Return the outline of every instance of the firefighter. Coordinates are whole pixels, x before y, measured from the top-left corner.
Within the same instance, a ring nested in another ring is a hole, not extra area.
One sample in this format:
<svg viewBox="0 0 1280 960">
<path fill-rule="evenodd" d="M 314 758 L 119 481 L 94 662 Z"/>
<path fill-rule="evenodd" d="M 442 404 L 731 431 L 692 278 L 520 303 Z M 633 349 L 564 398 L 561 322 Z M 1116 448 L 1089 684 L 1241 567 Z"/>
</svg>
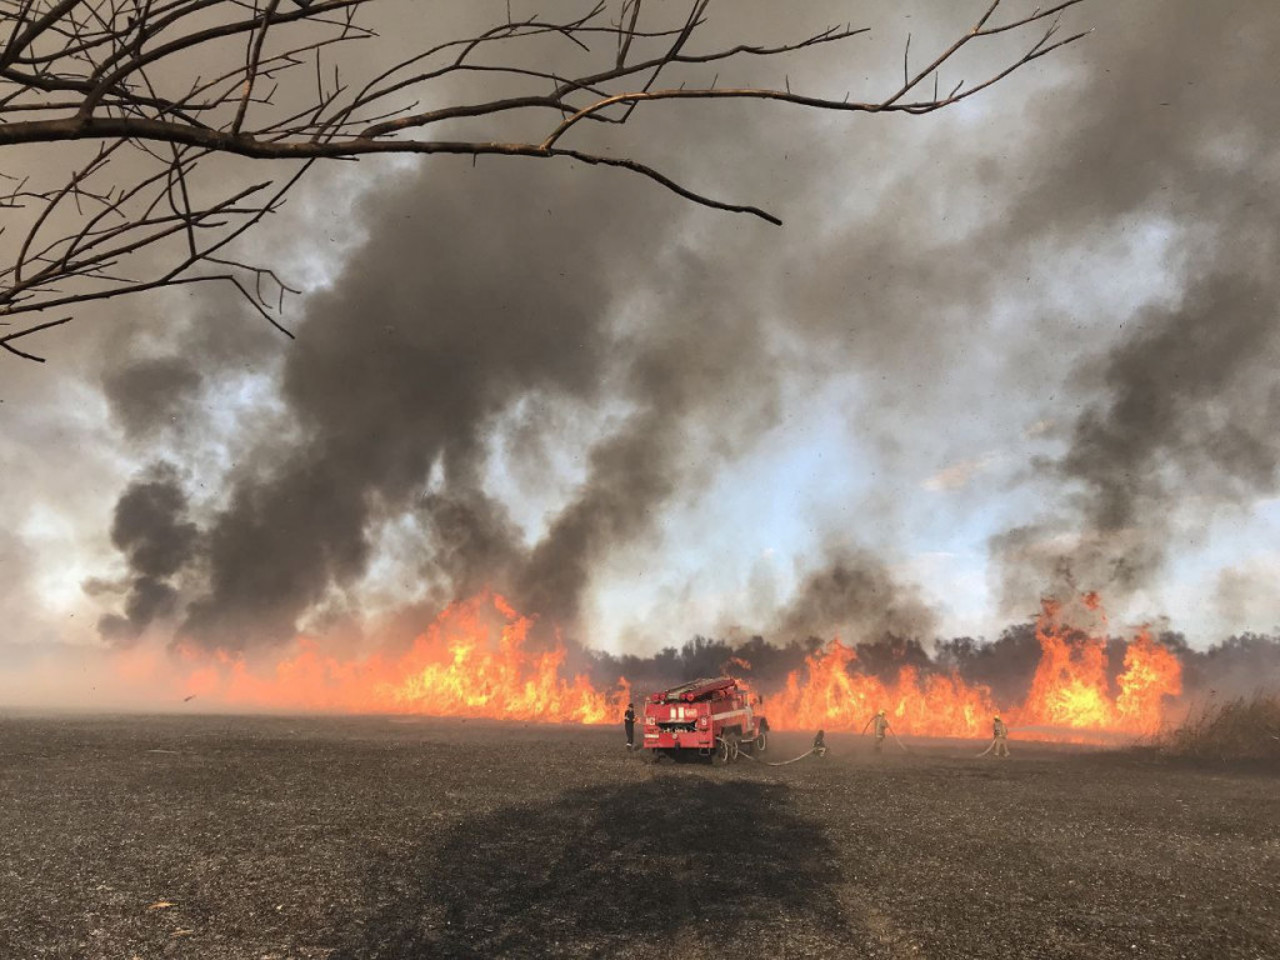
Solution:
<svg viewBox="0 0 1280 960">
<path fill-rule="evenodd" d="M 633 703 L 628 703 L 623 719 L 626 738 L 627 750 L 634 750 L 634 728 L 636 716 Z"/>
<path fill-rule="evenodd" d="M 994 756 L 1008 758 L 1010 755 L 1007 744 L 1008 732 L 1008 728 L 999 715 L 994 715 L 993 726 L 993 733 L 995 750 Z"/>
<path fill-rule="evenodd" d="M 824 731 L 820 729 L 817 733 L 813 742 L 812 751 L 820 757 L 824 757 L 827 750 L 824 738 Z"/>
<path fill-rule="evenodd" d="M 880 753 L 887 733 L 890 729 L 885 710 L 881 709 L 872 717 L 864 727 L 862 733 L 865 734 L 866 730 L 874 724 L 875 741 L 875 745 L 874 749 L 876 753 Z"/>
</svg>

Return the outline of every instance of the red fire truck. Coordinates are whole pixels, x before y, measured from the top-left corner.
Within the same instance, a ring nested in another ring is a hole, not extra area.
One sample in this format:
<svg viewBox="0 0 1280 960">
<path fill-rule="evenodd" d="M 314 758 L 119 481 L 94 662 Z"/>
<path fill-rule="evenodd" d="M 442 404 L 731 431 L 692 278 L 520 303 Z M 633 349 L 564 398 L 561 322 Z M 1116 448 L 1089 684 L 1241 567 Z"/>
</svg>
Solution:
<svg viewBox="0 0 1280 960">
<path fill-rule="evenodd" d="M 738 759 L 740 752 L 761 753 L 767 749 L 768 722 L 760 711 L 761 699 L 752 694 L 743 682 L 730 676 L 711 679 L 701 679 L 649 695 L 644 705 L 644 748 L 651 750 L 653 759 L 668 757 L 675 759 L 702 758 L 715 763 L 729 763 Z"/>
</svg>

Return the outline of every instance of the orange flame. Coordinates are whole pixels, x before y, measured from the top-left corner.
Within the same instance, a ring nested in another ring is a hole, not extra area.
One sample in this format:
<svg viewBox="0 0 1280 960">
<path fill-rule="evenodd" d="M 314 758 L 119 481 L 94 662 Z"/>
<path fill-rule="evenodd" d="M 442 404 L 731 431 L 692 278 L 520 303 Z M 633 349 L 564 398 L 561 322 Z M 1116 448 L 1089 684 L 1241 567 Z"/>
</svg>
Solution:
<svg viewBox="0 0 1280 960">
<path fill-rule="evenodd" d="M 1172 652 L 1155 642 L 1145 627 L 1127 645 L 1121 672 L 1114 683 L 1118 691 L 1113 696 L 1107 675 L 1106 640 L 1072 631 L 1062 620 L 1060 603 L 1045 599 L 1036 630 L 1043 654 L 1025 704 L 1016 716 L 1019 723 L 1056 725 L 1076 729 L 1149 735 L 1161 725 L 1167 700 L 1181 693 L 1181 664 Z M 1100 611 L 1100 603 L 1095 593 L 1083 597 L 1089 610 Z"/>
<path fill-rule="evenodd" d="M 598 691 L 583 674 L 567 679 L 561 676 L 567 653 L 562 644 L 546 650 L 534 650 L 527 639 L 533 621 L 519 615 L 501 596 L 483 595 L 448 607 L 402 656 L 388 658 L 378 653 L 356 661 L 324 654 L 313 641 L 300 640 L 298 652 L 274 665 L 265 676 L 256 673 L 244 659 L 221 652 L 211 655 L 186 650 L 188 659 L 208 659 L 187 677 L 187 692 L 225 706 L 299 710 L 418 714 L 559 723 L 597 724 L 617 721 L 630 695 L 625 678 L 610 692 Z"/>
<path fill-rule="evenodd" d="M 1106 640 L 1071 631 L 1061 620 L 1061 606 L 1057 601 L 1045 599 L 1037 624 L 1036 632 L 1041 648 L 1041 657 L 1027 699 L 1017 714 L 1019 724 L 1043 724 L 1070 728 L 1105 729 L 1113 726 L 1116 714 L 1114 701 L 1108 691 Z M 1096 597 L 1086 594 L 1082 599 L 1089 610 L 1098 610 Z"/>
<path fill-rule="evenodd" d="M 885 684 L 880 679 L 856 671 L 857 653 L 836 638 L 822 651 L 806 659 L 805 679 L 802 683 L 799 670 L 791 674 L 783 691 L 765 703 L 770 724 L 781 729 L 861 729 L 872 715 L 882 708 L 902 732 L 931 736 L 971 736 L 980 733 L 994 712 L 988 691 L 982 686 L 969 687 L 956 676 L 932 675 L 922 678 L 914 667 L 902 667 L 893 683 Z"/>
<path fill-rule="evenodd" d="M 1117 699 L 1117 709 L 1125 727 L 1146 733 L 1156 730 L 1161 724 L 1166 701 L 1182 693 L 1181 663 L 1170 650 L 1155 643 L 1144 627 L 1127 649 L 1124 664 L 1124 671 L 1118 679 L 1120 693 Z"/>
<path fill-rule="evenodd" d="M 403 654 L 377 653 L 361 658 L 328 654 L 315 641 L 301 640 L 290 655 L 263 669 L 237 655 L 184 650 L 188 665 L 184 693 L 227 708 L 415 714 L 560 723 L 616 723 L 631 694 L 624 678 L 608 691 L 597 689 L 585 675 L 566 676 L 566 650 L 561 643 L 547 649 L 530 642 L 531 619 L 521 616 L 500 596 L 483 595 L 449 606 Z M 1076 741 L 1107 733 L 1145 734 L 1159 727 L 1169 699 L 1181 693 L 1181 666 L 1175 655 L 1142 630 L 1127 644 L 1121 673 L 1109 679 L 1105 618 L 1096 594 L 1080 597 L 1084 611 L 1103 625 L 1100 637 L 1067 625 L 1060 603 L 1045 600 L 1036 627 L 1042 655 L 1023 704 L 997 704 L 988 687 L 967 683 L 956 674 L 926 673 L 904 666 L 891 681 L 861 672 L 856 651 L 836 638 L 788 677 L 783 690 L 766 698 L 764 712 L 775 729 L 861 729 L 876 711 L 885 709 L 897 733 L 924 736 L 986 737 L 998 709 L 1022 737 Z M 134 673 L 147 665 L 140 660 L 124 664 Z M 725 666 L 751 669 L 744 660 Z"/>
<path fill-rule="evenodd" d="M 1181 693 L 1181 665 L 1173 653 L 1155 642 L 1144 628 L 1127 646 L 1122 670 L 1113 685 L 1108 678 L 1107 640 L 1071 628 L 1063 622 L 1059 603 L 1046 599 L 1036 626 L 1042 655 L 1025 701 L 1003 711 L 1011 726 L 1024 728 L 1023 735 L 1045 739 L 1068 740 L 1089 739 L 1091 734 L 1148 734 L 1159 728 L 1169 699 Z M 922 678 L 914 667 L 902 667 L 893 683 L 858 672 L 856 652 L 835 639 L 823 650 L 807 659 L 805 669 L 791 674 L 783 691 L 767 705 L 771 724 L 782 729 L 833 728 L 862 729 L 873 714 L 883 708 L 898 732 L 927 736 L 990 736 L 992 717 L 999 712 L 987 687 L 967 684 L 957 675 L 932 675 Z M 1101 599 L 1093 593 L 1080 597 L 1085 609 L 1101 615 Z"/>
</svg>

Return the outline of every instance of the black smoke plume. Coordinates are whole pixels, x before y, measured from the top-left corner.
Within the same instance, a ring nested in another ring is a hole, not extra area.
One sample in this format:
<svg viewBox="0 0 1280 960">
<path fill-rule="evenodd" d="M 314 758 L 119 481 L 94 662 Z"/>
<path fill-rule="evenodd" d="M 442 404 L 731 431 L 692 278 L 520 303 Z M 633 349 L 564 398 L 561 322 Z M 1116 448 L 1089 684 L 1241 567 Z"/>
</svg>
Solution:
<svg viewBox="0 0 1280 960">
<path fill-rule="evenodd" d="M 423 578 L 452 600 L 482 586 L 500 589 L 551 624 L 573 626 L 595 561 L 609 550 L 647 535 L 667 498 L 689 481 L 692 468 L 679 457 L 705 410 L 719 409 L 720 444 L 730 449 L 771 417 L 774 384 L 761 370 L 755 311 L 706 281 L 694 256 L 674 246 L 652 258 L 667 287 L 640 331 L 621 330 L 617 319 L 619 288 L 607 281 L 634 241 L 632 233 L 604 239 L 580 228 L 598 210 L 627 220 L 630 231 L 665 236 L 659 205 L 639 201 L 631 185 L 597 181 L 591 172 L 528 171 L 525 178 L 497 168 L 469 172 L 469 190 L 462 194 L 424 174 L 369 204 L 362 214 L 379 227 L 330 290 L 309 301 L 304 336 L 286 353 L 281 384 L 297 437 L 265 444 L 235 480 L 228 503 L 209 526 L 199 570 L 205 586 L 189 606 L 182 632 L 206 643 L 233 648 L 292 637 L 302 617 L 364 574 L 378 525 L 409 510 L 418 519 L 424 546 Z M 605 387 L 625 412 L 584 454 L 587 475 L 532 546 L 484 486 L 484 464 L 495 423 L 521 399 L 543 396 L 582 407 L 600 398 Z M 754 399 L 723 407 L 745 385 Z M 535 200 L 542 190 L 557 195 L 554 208 Z M 647 282 L 643 268 L 630 281 Z"/>
<path fill-rule="evenodd" d="M 103 382 L 104 392 L 127 437 L 134 439 L 144 438 L 190 414 L 188 405 L 197 397 L 203 376 L 189 359 L 175 356 L 159 356 L 126 362 L 110 371 Z"/>
<path fill-rule="evenodd" d="M 836 548 L 827 565 L 806 575 L 790 601 L 776 615 L 772 632 L 787 638 L 812 636 L 931 637 L 936 629 L 936 614 L 913 586 L 899 582 L 878 558 L 866 551 Z"/>
<path fill-rule="evenodd" d="M 1165 268 L 1177 288 L 1162 301 L 1116 318 L 1119 335 L 1105 353 L 1090 352 L 1076 366 L 1075 379 L 1092 397 L 1077 403 L 1065 453 L 1041 465 L 1041 479 L 1054 511 L 994 538 L 991 546 L 1006 611 L 1032 602 L 1040 592 L 1101 588 L 1113 601 L 1152 584 L 1164 565 L 1177 531 L 1202 527 L 1213 515 L 1276 488 L 1280 435 L 1274 428 L 1279 401 L 1273 374 L 1280 352 L 1280 286 L 1274 267 L 1279 204 L 1271 157 L 1274 91 L 1253 81 L 1280 52 L 1280 9 L 1240 1 L 1213 9 L 1182 0 L 1176 3 L 1119 5 L 1095 12 L 1102 18 L 1096 34 L 1107 70 L 1094 70 L 1065 110 L 1064 121 L 1031 159 L 1039 185 L 1022 195 L 991 240 L 1002 250 L 1038 234 L 1070 250 L 1119 227 L 1142 226 L 1171 236 Z M 1204 50 L 1232 50 L 1205 69 Z"/>
<path fill-rule="evenodd" d="M 652 535 L 662 512 L 776 421 L 780 386 L 858 373 L 866 393 L 858 427 L 886 458 L 917 464 L 913 430 L 937 429 L 943 413 L 931 384 L 974 348 L 1007 355 L 1003 401 L 1068 423 L 1061 452 L 1036 465 L 1031 479 L 1046 506 L 991 542 L 1004 609 L 1021 614 L 1045 592 L 1140 589 L 1160 571 L 1176 534 L 1276 484 L 1276 366 L 1275 191 L 1270 156 L 1275 99 L 1266 82 L 1280 47 L 1280 12 L 1240 0 L 1219 7 L 1181 0 L 1092 7 L 1098 26 L 1084 69 L 1027 113 L 969 143 L 946 142 L 981 227 L 947 234 L 942 192 L 925 189 L 937 170 L 919 158 L 937 144 L 888 125 L 822 134 L 770 115 L 751 129 L 809 147 L 716 170 L 720 192 L 748 196 L 825 227 L 788 235 L 688 208 L 650 185 L 592 170 L 486 162 L 472 170 L 437 162 L 388 181 L 351 213 L 367 236 L 326 288 L 307 299 L 299 340 L 279 354 L 283 430 L 256 444 L 231 472 L 228 493 L 184 567 L 159 579 L 191 598 L 181 630 L 207 644 L 237 647 L 290 637 L 309 616 L 359 589 L 382 526 L 409 515 L 418 528 L 421 595 L 437 604 L 487 585 L 509 592 L 519 607 L 550 622 L 573 624 L 601 560 Z M 1078 394 L 1052 401 L 1040 394 L 1039 373 L 1057 368 L 1076 324 L 1042 316 L 1004 335 L 985 320 L 1034 258 L 1068 258 L 1130 225 L 1169 233 L 1170 296 L 1115 318 L 1113 334 L 1071 366 Z M 819 562 L 792 603 L 760 625 L 783 643 L 857 629 L 921 641 L 937 628 L 928 608 L 855 554 Z M 570 412 L 537 421 L 531 432 L 581 439 L 579 478 L 542 528 L 523 529 L 486 486 L 485 469 L 499 423 L 518 406 Z M 115 414 L 132 438 L 152 436 L 168 417 L 201 423 L 194 397 L 244 362 L 244 352 L 190 349 L 210 330 L 239 329 L 204 316 L 173 355 L 113 369 L 105 381 Z M 727 132 L 747 115 L 691 112 L 638 130 L 697 170 L 697 155 L 727 156 L 741 143 Z M 863 172 L 852 199 L 871 212 L 830 219 L 831 191 L 804 187 L 853 164 Z M 988 140 L 1007 136 L 1014 159 L 1002 166 Z M 140 589 L 138 615 L 170 602 Z M 761 7 L 764 33 L 783 30 L 773 7 Z M 1204 49 L 1231 49 L 1204 70 Z M 892 519 L 878 537 L 893 548 Z M 184 357 L 203 357 L 198 379 Z"/>
<path fill-rule="evenodd" d="M 171 580 L 195 554 L 199 535 L 196 525 L 187 518 L 188 501 L 177 470 L 170 464 L 158 462 L 130 484 L 116 505 L 111 532 L 111 540 L 128 561 L 129 574 L 125 583 L 124 615 L 109 614 L 100 619 L 99 629 L 105 639 L 118 643 L 126 643 L 137 639 L 152 622 L 175 613 L 178 592 Z"/>
</svg>

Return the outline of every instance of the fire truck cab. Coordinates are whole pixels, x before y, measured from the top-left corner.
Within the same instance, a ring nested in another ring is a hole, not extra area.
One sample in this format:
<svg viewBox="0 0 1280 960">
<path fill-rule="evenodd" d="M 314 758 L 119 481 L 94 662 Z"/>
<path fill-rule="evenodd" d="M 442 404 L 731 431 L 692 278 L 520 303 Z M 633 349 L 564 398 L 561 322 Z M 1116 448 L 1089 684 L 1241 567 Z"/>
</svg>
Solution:
<svg viewBox="0 0 1280 960">
<path fill-rule="evenodd" d="M 761 701 L 742 682 L 730 676 L 711 679 L 701 679 L 649 695 L 644 705 L 644 727 L 643 746 L 655 760 L 664 757 L 675 759 L 702 758 L 715 763 L 729 763 L 737 760 L 741 752 L 762 753 L 767 749 L 768 722 L 760 711 Z"/>
</svg>

